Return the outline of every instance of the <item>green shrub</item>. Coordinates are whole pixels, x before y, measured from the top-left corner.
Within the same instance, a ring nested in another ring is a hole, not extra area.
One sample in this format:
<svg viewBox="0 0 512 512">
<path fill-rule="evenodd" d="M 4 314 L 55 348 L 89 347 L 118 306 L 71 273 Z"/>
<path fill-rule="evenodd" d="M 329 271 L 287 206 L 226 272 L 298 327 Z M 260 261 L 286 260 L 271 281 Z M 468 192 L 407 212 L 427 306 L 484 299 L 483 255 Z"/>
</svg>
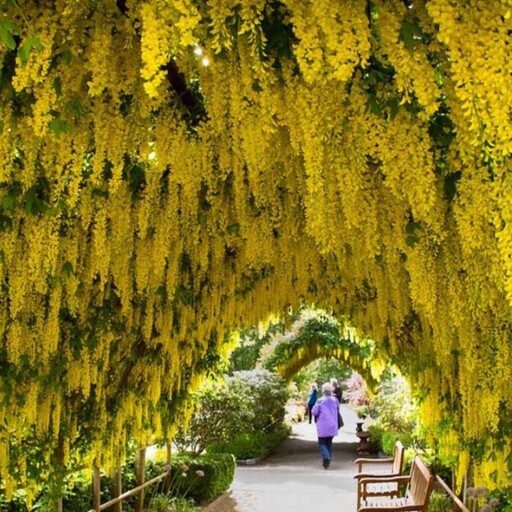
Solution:
<svg viewBox="0 0 512 512">
<path fill-rule="evenodd" d="M 251 427 L 243 430 L 247 431 L 253 430 L 269 432 L 278 427 L 284 422 L 285 414 L 285 406 L 290 394 L 289 390 L 285 383 L 278 375 L 267 370 L 256 369 L 249 371 L 241 371 L 235 372 L 227 380 L 227 386 L 233 393 L 239 396 L 245 397 L 248 401 L 254 414 Z"/>
<path fill-rule="evenodd" d="M 400 440 L 405 447 L 414 445 L 412 436 L 408 433 L 394 431 L 382 430 L 381 433 L 381 439 L 380 439 L 382 451 L 387 454 L 391 454 L 393 453 L 395 441 Z"/>
<path fill-rule="evenodd" d="M 150 499 L 148 506 L 144 508 L 144 512 L 198 512 L 201 510 L 196 505 L 193 500 L 188 500 L 188 499 L 164 496 L 157 496 Z"/>
<path fill-rule="evenodd" d="M 265 433 L 261 432 L 247 432 L 238 435 L 230 441 L 223 443 L 216 444 L 208 446 L 208 453 L 230 453 L 234 455 L 235 459 L 239 460 L 244 459 L 251 459 L 265 456 L 269 454 L 267 437 Z"/>
<path fill-rule="evenodd" d="M 170 493 L 175 496 L 192 499 L 197 503 L 202 503 L 211 501 L 218 497 L 228 490 L 234 478 L 235 468 L 235 460 L 232 454 L 224 453 L 214 453 L 197 456 L 182 454 L 176 456 L 171 465 L 171 484 Z"/>
<path fill-rule="evenodd" d="M 382 439 L 384 431 L 379 425 L 373 424 L 368 427 L 368 431 L 370 434 L 369 443 L 370 441 L 370 451 L 375 452 L 383 451 L 383 445 Z"/>
<path fill-rule="evenodd" d="M 187 428 L 180 426 L 173 440 L 179 452 L 190 451 L 200 454 L 211 444 L 224 443 L 231 439 L 238 433 L 252 429 L 252 423 L 254 416 L 254 412 L 250 406 L 248 398 L 230 388 L 225 382 L 220 384 L 213 383 L 194 393 L 191 398 L 191 403 L 194 408 L 194 412 Z"/>
<path fill-rule="evenodd" d="M 289 390 L 281 378 L 267 370 L 238 371 L 221 383 L 214 383 L 196 392 L 192 397 L 194 412 L 187 429 L 180 427 L 173 441 L 180 452 L 189 451 L 199 454 L 204 452 L 209 446 L 232 444 L 235 437 L 242 433 L 260 432 L 268 434 L 281 429 L 284 423 L 285 407 L 289 394 Z M 236 445 L 248 445 L 245 439 L 236 441 Z M 252 452 L 261 454 L 257 446 Z"/>
<path fill-rule="evenodd" d="M 498 503 L 495 509 L 496 512 L 512 512 L 512 487 L 508 487 L 501 489 L 496 489 L 490 492 L 490 498 L 498 500 Z"/>
<path fill-rule="evenodd" d="M 452 512 L 454 509 L 454 504 L 451 498 L 447 494 L 434 490 L 431 494 L 428 508 L 426 512 Z"/>
<path fill-rule="evenodd" d="M 289 434 L 289 427 L 283 424 L 280 428 L 277 428 L 269 434 L 262 432 L 246 432 L 238 435 L 230 441 L 223 443 L 213 444 L 208 447 L 208 453 L 232 453 L 237 460 L 253 459 L 270 455 L 281 443 Z"/>
</svg>

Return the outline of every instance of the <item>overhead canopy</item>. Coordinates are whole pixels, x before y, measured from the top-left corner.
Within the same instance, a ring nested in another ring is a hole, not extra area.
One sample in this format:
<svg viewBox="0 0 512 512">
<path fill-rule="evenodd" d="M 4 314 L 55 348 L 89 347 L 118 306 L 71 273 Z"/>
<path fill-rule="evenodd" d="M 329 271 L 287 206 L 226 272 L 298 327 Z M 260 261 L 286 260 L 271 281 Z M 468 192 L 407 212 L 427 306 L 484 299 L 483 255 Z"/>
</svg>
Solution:
<svg viewBox="0 0 512 512">
<path fill-rule="evenodd" d="M 499 450 L 480 469 L 506 480 L 505 459 L 511 450 L 510 417 L 499 413 L 512 407 L 510 323 L 512 290 L 511 75 L 511 7 L 509 1 L 285 0 L 166 1 L 104 0 L 2 1 L 0 23 L 0 257 L 1 279 L 0 306 L 0 471 L 9 490 L 23 480 L 25 453 L 19 442 L 34 438 L 45 464 L 66 464 L 77 446 L 101 465 L 116 460 L 130 436 L 142 442 L 181 419 L 173 414 L 184 392 L 216 360 L 227 332 L 308 301 L 341 313 L 396 360 L 422 393 L 425 424 L 448 428 L 436 434 L 448 452 L 461 453 L 459 475 L 464 474 L 474 440 L 493 451 L 491 435 L 499 440 Z"/>
<path fill-rule="evenodd" d="M 369 384 L 376 385 L 386 367 L 384 360 L 375 353 L 373 339 L 357 339 L 355 329 L 349 325 L 320 310 L 302 309 L 299 315 L 288 330 L 283 333 L 277 333 L 272 336 L 268 345 L 261 350 L 260 365 L 280 375 L 285 381 L 290 382 L 304 368 L 317 359 L 335 359 L 350 369 L 360 372 Z M 379 359 L 383 364 L 379 365 Z"/>
</svg>

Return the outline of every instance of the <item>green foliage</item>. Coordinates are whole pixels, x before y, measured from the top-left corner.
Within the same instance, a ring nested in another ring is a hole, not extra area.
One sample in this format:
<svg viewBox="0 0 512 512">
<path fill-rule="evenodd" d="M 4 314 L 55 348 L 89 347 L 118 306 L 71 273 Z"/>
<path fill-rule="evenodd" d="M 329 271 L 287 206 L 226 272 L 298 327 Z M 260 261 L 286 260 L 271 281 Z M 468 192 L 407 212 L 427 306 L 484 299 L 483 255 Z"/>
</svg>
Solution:
<svg viewBox="0 0 512 512">
<path fill-rule="evenodd" d="M 251 370 L 256 367 L 259 359 L 262 348 L 270 343 L 273 336 L 284 331 L 284 324 L 281 318 L 280 320 L 274 323 L 270 323 L 266 330 L 262 334 L 261 329 L 253 328 L 240 332 L 239 346 L 233 351 L 230 357 L 231 372 L 238 371 Z"/>
<path fill-rule="evenodd" d="M 199 512 L 201 509 L 197 507 L 193 500 L 181 498 L 162 496 L 154 496 L 149 502 L 148 506 L 144 510 L 144 512 Z"/>
<path fill-rule="evenodd" d="M 367 363 L 371 358 L 374 350 L 373 340 L 357 338 L 354 330 L 345 320 L 341 322 L 332 315 L 322 310 L 305 308 L 301 311 L 299 316 L 293 323 L 290 329 L 282 335 L 274 338 L 272 344 L 262 351 L 262 365 L 266 368 L 277 372 L 288 382 L 302 369 L 315 360 L 322 358 L 334 358 L 345 361 L 346 365 L 365 373 L 368 379 L 372 380 Z"/>
<path fill-rule="evenodd" d="M 392 454 L 394 449 L 395 442 L 397 439 L 401 441 L 404 446 L 411 446 L 412 442 L 411 436 L 400 432 L 392 431 L 382 431 L 381 441 L 382 451 L 387 454 Z"/>
<path fill-rule="evenodd" d="M 400 32 L 400 40 L 404 42 L 404 44 L 408 51 L 413 52 L 418 44 L 421 44 L 426 37 L 421 28 L 418 18 L 414 17 L 407 17 L 409 18 L 404 18 Z"/>
<path fill-rule="evenodd" d="M 0 41 L 10 50 L 14 50 L 16 47 L 16 42 L 13 36 L 15 34 L 18 32 L 12 24 L 11 22 L 7 21 L 2 21 L 0 24 Z"/>
<path fill-rule="evenodd" d="M 196 392 L 191 398 L 195 410 L 187 428 L 180 425 L 174 439 L 174 443 L 180 451 L 190 451 L 196 453 L 201 453 L 211 444 L 226 442 L 240 432 L 245 431 L 251 426 L 254 418 L 254 410 L 250 408 L 249 397 L 243 393 L 239 393 L 225 383 L 219 384 L 213 384 Z"/>
<path fill-rule="evenodd" d="M 283 381 L 277 376 L 266 370 L 235 372 L 220 383 L 213 383 L 195 393 L 191 398 L 195 410 L 187 428 L 180 426 L 175 437 L 174 442 L 180 451 L 189 451 L 197 454 L 201 453 L 211 445 L 221 445 L 227 443 L 242 433 L 261 432 L 267 434 L 277 429 L 284 423 L 285 411 L 285 405 L 289 396 L 289 392 Z"/>
<path fill-rule="evenodd" d="M 370 442 L 374 451 L 382 451 L 388 454 L 393 452 L 394 442 L 398 439 L 407 447 L 424 443 L 417 423 L 419 412 L 405 379 L 392 375 L 383 380 L 376 395 L 364 406 L 364 412 L 371 417 L 367 421 L 367 429 L 370 433 Z"/>
<path fill-rule="evenodd" d="M 234 478 L 236 464 L 235 459 L 232 454 L 224 453 L 213 453 L 196 456 L 181 454 L 174 459 L 171 465 L 171 480 L 172 482 L 170 491 L 173 496 L 178 496 L 184 498 L 192 499 L 197 503 L 203 503 L 211 501 L 218 497 L 228 490 Z"/>
<path fill-rule="evenodd" d="M 451 498 L 447 494 L 434 490 L 431 494 L 428 508 L 426 512 L 452 512 L 454 509 L 454 504 Z"/>
<path fill-rule="evenodd" d="M 378 452 L 380 451 L 388 455 L 391 455 L 392 451 L 389 450 L 389 443 L 387 440 L 383 442 L 383 438 L 388 434 L 382 427 L 377 424 L 370 424 L 367 429 L 370 434 L 369 442 L 371 447 L 371 452 Z M 396 436 L 396 433 L 391 434 Z M 395 437 L 396 440 L 400 437 Z"/>
<path fill-rule="evenodd" d="M 235 393 L 245 398 L 250 405 L 253 415 L 252 426 L 244 431 L 260 430 L 266 432 L 270 432 L 281 425 L 284 421 L 285 413 L 285 405 L 289 397 L 289 391 L 284 381 L 277 375 L 267 370 L 260 370 L 256 369 L 251 371 L 246 371 L 234 372 L 232 376 L 228 377 L 227 384 L 232 393 Z"/>
<path fill-rule="evenodd" d="M 253 459 L 266 456 L 274 452 L 276 448 L 288 435 L 288 431 L 283 425 L 283 429 L 277 429 L 268 434 L 260 431 L 243 433 L 239 434 L 229 441 L 225 443 L 212 445 L 208 447 L 208 453 L 230 453 L 234 455 L 237 460 Z"/>
<path fill-rule="evenodd" d="M 196 510 L 195 504 L 211 501 L 225 492 L 233 482 L 235 467 L 235 459 L 230 453 L 199 455 L 181 454 L 175 457 L 171 464 L 171 475 L 169 489 L 164 479 L 153 487 L 148 488 L 146 492 L 148 503 L 147 512 L 157 512 L 161 511 L 176 512 L 192 512 Z M 77 475 L 74 486 L 69 489 L 63 501 L 63 509 L 71 511 L 89 510 L 92 505 L 90 471 Z M 122 467 L 122 489 L 127 490 L 132 489 L 137 485 L 135 476 L 133 460 L 131 459 Z M 165 463 L 151 461 L 146 462 L 145 474 L 146 482 L 165 472 Z M 103 504 L 112 498 L 111 481 L 108 476 L 102 474 L 101 483 L 101 498 Z M 26 512 L 26 506 L 12 502 L 4 506 L 0 500 L 0 512 Z M 132 496 L 123 501 L 123 512 L 134 512 L 135 497 Z M 42 504 L 33 510 L 44 511 Z"/>
<path fill-rule="evenodd" d="M 352 372 L 352 369 L 342 362 L 335 358 L 328 358 L 324 359 L 317 359 L 301 370 L 294 378 L 294 380 L 299 388 L 303 393 L 307 393 L 310 382 L 316 382 L 319 387 L 324 383 L 330 381 L 333 377 L 337 379 L 343 390 L 343 381 L 349 378 Z"/>
<path fill-rule="evenodd" d="M 416 426 L 418 417 L 418 409 L 405 379 L 401 377 L 395 377 L 391 379 L 383 381 L 377 394 L 371 401 L 369 409 L 370 414 L 374 421 L 385 430 L 406 434 L 413 432 Z"/>
<path fill-rule="evenodd" d="M 494 510 L 497 512 L 512 512 L 512 485 L 511 487 L 507 487 L 503 489 L 496 489 L 490 492 L 489 498 L 498 500 L 498 504 Z"/>
<path fill-rule="evenodd" d="M 224 443 L 212 445 L 208 447 L 208 453 L 232 453 L 237 460 L 252 459 L 260 457 L 268 454 L 267 436 L 262 432 L 248 432 L 239 434 L 232 439 Z"/>
<path fill-rule="evenodd" d="M 43 45 L 37 37 L 33 36 L 26 39 L 23 43 L 18 50 L 18 56 L 23 66 L 27 64 L 30 53 L 34 50 L 43 51 Z"/>
</svg>

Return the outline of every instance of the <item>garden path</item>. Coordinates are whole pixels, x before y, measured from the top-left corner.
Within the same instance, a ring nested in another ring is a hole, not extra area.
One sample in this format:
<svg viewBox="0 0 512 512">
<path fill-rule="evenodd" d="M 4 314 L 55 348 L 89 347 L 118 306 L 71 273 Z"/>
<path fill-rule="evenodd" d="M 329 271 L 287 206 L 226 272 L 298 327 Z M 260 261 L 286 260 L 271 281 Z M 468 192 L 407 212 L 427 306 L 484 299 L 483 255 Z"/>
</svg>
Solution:
<svg viewBox="0 0 512 512">
<path fill-rule="evenodd" d="M 229 491 L 207 507 L 205 512 L 310 512 L 315 510 L 345 512 L 355 511 L 356 501 L 356 484 L 354 479 L 358 440 L 355 434 L 357 417 L 350 407 L 342 404 L 341 411 L 345 424 L 333 444 L 333 458 L 329 469 L 323 470 L 317 446 L 315 425 L 305 421 L 293 424 L 291 435 L 281 446 L 278 452 L 257 465 L 249 466 L 237 466 L 234 480 Z"/>
</svg>

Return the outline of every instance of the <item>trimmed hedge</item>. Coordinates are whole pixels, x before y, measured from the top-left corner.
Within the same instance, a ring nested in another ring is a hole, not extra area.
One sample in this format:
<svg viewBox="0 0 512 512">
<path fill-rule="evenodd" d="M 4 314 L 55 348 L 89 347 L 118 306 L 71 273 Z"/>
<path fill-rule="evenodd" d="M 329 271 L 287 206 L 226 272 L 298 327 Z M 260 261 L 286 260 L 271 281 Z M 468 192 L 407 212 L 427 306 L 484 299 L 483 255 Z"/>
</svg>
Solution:
<svg viewBox="0 0 512 512">
<path fill-rule="evenodd" d="M 253 459 L 261 457 L 265 457 L 273 453 L 283 440 L 287 438 L 289 431 L 285 425 L 268 434 L 263 432 L 251 432 L 241 433 L 234 438 L 230 442 L 224 443 L 220 443 L 208 446 L 208 453 L 232 453 L 237 460 Z"/>
</svg>

